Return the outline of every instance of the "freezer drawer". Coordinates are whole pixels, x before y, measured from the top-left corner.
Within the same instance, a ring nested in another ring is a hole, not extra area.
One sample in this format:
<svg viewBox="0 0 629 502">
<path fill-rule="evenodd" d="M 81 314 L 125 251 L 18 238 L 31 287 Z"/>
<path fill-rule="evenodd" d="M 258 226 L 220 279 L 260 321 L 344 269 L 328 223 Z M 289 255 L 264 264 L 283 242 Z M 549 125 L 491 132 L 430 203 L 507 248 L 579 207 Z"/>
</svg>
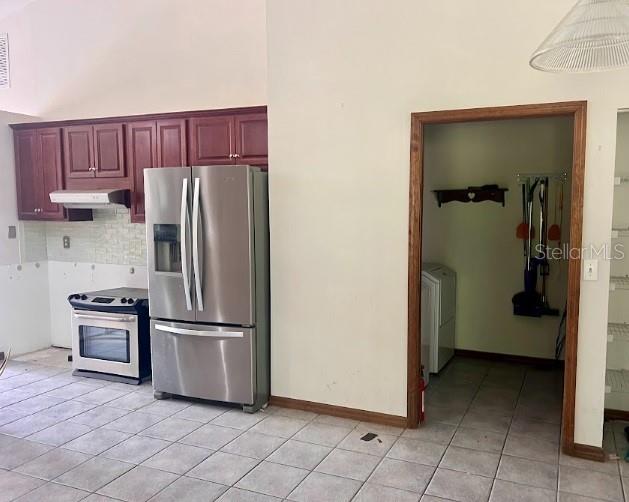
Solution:
<svg viewBox="0 0 629 502">
<path fill-rule="evenodd" d="M 255 345 L 255 328 L 224 327 L 151 320 L 151 345 L 153 376 L 153 386 L 156 391 L 190 397 L 250 405 L 254 403 L 255 377 L 256 373 L 254 353 Z"/>
</svg>

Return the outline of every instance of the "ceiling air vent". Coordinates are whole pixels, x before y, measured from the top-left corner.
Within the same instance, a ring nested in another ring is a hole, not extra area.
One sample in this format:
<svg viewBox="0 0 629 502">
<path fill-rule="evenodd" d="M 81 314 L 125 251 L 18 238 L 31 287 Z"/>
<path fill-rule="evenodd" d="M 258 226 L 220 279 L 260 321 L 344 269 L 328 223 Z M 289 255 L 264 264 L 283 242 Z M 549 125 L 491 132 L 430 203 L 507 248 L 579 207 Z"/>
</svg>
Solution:
<svg viewBox="0 0 629 502">
<path fill-rule="evenodd" d="M 0 33 L 0 89 L 7 88 L 9 87 L 9 56 L 8 37 L 8 33 Z"/>
</svg>

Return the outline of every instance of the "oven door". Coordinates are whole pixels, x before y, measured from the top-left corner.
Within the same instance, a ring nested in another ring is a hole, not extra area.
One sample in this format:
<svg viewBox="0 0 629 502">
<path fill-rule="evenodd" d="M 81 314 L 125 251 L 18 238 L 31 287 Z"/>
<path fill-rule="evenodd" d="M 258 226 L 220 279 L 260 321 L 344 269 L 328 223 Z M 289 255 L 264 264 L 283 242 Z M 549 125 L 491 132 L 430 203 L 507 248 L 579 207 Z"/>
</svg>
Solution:
<svg viewBox="0 0 629 502">
<path fill-rule="evenodd" d="M 92 311 L 72 310 L 72 338 L 73 368 L 76 369 L 139 378 L 138 341 L 138 315 L 107 313 Z"/>
</svg>

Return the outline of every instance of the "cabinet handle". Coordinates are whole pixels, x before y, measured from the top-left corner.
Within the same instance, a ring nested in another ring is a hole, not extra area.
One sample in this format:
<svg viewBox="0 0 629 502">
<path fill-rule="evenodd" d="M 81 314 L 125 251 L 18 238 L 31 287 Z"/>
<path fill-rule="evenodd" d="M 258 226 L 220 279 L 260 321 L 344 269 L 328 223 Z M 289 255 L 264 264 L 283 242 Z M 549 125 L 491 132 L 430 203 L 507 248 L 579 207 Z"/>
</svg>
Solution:
<svg viewBox="0 0 629 502">
<path fill-rule="evenodd" d="M 234 154 L 230 153 L 229 156 L 230 159 L 234 158 Z"/>
<path fill-rule="evenodd" d="M 240 158 L 240 155 L 236 153 L 236 154 L 233 155 L 234 158 Z"/>
</svg>

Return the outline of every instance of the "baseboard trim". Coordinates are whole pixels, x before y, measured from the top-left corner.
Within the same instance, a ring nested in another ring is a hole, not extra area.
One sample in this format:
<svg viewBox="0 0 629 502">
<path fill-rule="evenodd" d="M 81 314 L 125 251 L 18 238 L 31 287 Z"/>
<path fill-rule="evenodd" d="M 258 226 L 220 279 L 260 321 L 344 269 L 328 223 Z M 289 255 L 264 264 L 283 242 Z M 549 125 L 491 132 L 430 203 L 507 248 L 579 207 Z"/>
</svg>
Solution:
<svg viewBox="0 0 629 502">
<path fill-rule="evenodd" d="M 406 417 L 399 416 L 369 411 L 346 407 L 308 401 L 278 396 L 270 396 L 269 400 L 269 404 L 286 408 L 313 412 L 318 414 L 322 414 L 361 421 L 393 426 L 402 428 L 406 427 L 407 423 Z"/>
<path fill-rule="evenodd" d="M 605 462 L 608 458 L 608 456 L 605 452 L 602 447 L 597 447 L 576 443 L 571 444 L 573 445 L 566 445 L 563 451 L 568 455 L 585 459 L 601 462 Z"/>
<path fill-rule="evenodd" d="M 604 420 L 614 420 L 629 421 L 629 411 L 612 409 L 604 409 Z"/>
<path fill-rule="evenodd" d="M 455 355 L 465 357 L 471 358 L 522 364 L 529 364 L 539 366 L 557 368 L 564 368 L 564 360 L 559 360 L 517 355 L 478 351 L 463 349 L 455 349 Z"/>
</svg>

